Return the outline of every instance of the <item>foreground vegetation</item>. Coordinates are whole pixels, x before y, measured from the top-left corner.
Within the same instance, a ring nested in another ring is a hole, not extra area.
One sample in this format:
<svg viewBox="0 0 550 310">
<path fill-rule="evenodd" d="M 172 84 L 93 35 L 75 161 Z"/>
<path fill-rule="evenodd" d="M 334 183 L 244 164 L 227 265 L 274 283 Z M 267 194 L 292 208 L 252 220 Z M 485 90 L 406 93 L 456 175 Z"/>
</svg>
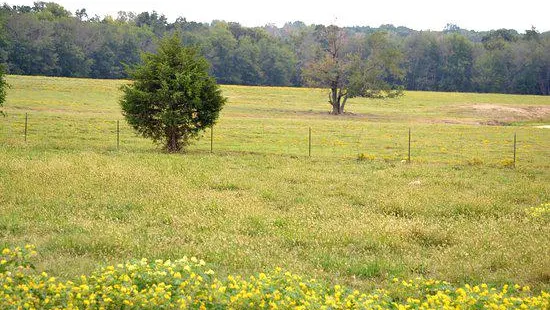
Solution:
<svg viewBox="0 0 550 310">
<path fill-rule="evenodd" d="M 419 279 L 406 281 L 394 278 L 387 290 L 379 289 L 366 293 L 336 285 L 332 286 L 285 272 L 280 268 L 245 278 L 230 275 L 225 278 L 218 278 L 213 270 L 207 268 L 205 261 L 184 257 L 175 261 L 165 260 L 149 261 L 145 259 L 139 261 L 105 267 L 88 276 L 82 275 L 74 281 L 61 281 L 44 273 L 34 274 L 28 260 L 33 253 L 32 245 L 24 248 L 4 249 L 1 256 L 0 283 L 0 305 L 4 309 L 33 308 L 57 308 L 74 309 L 89 308 L 156 309 L 160 308 L 231 309 L 257 308 L 262 309 L 398 309 L 433 309 L 437 308 L 452 309 L 471 308 L 484 309 L 547 309 L 550 305 L 550 294 L 543 292 L 539 295 L 532 295 L 529 287 L 505 285 L 498 289 L 487 285 L 455 287 L 445 281 Z"/>
<path fill-rule="evenodd" d="M 122 120 L 117 102 L 121 81 L 111 81 L 10 76 L 5 118 L 0 118 L 0 248 L 34 243 L 40 253 L 35 268 L 63 281 L 93 272 L 100 264 L 114 264 L 142 257 L 174 261 L 188 255 L 203 258 L 224 284 L 228 275 L 241 275 L 244 279 L 262 272 L 272 277 L 276 266 L 329 284 L 331 296 L 335 284 L 366 292 L 383 289 L 393 292 L 393 279 L 436 279 L 449 282 L 452 290 L 486 284 L 500 291 L 507 283 L 530 287 L 535 297 L 550 289 L 550 223 L 546 211 L 550 197 L 550 131 L 533 126 L 550 123 L 546 110 L 550 105 L 547 97 L 408 92 L 403 98 L 388 100 L 350 100 L 350 114 L 331 118 L 324 90 L 226 86 L 222 89 L 229 100 L 214 131 L 214 154 L 210 153 L 209 133 L 183 154 L 165 154 L 148 141 L 135 136 L 121 121 L 121 145 L 116 150 L 116 120 Z M 412 164 L 401 163 L 407 153 L 407 128 L 412 127 Z M 511 169 L 513 133 L 518 135 L 517 166 Z M 308 127 L 312 127 L 312 158 L 308 157 Z M 25 112 L 29 115 L 27 143 L 23 138 Z"/>
</svg>

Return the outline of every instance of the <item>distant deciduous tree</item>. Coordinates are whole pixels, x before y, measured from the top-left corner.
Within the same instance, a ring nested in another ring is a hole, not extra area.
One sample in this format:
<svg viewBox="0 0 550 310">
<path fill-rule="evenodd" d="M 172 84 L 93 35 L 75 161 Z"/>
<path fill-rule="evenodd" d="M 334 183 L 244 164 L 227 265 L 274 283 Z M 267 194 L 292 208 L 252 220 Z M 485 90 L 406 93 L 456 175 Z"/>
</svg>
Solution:
<svg viewBox="0 0 550 310">
<path fill-rule="evenodd" d="M 11 40 L 10 48 L 8 50 L 8 69 L 10 73 L 15 74 L 48 75 L 54 75 L 58 70 L 58 55 L 55 50 L 54 39 L 54 24 L 46 20 L 39 19 L 36 15 L 26 14 L 10 16 L 6 22 L 6 31 Z"/>
<path fill-rule="evenodd" d="M 453 33 L 446 37 L 444 43 L 443 56 L 444 62 L 440 84 L 440 89 L 446 91 L 467 91 L 471 89 L 473 72 L 474 59 L 473 48 L 473 44 L 462 35 Z"/>
<path fill-rule="evenodd" d="M 219 87 L 214 80 L 208 73 L 208 63 L 195 49 L 183 47 L 177 33 L 171 37 L 163 39 L 160 43 L 156 54 L 148 53 L 143 56 L 143 65 L 137 67 L 131 74 L 134 83 L 122 87 L 124 94 L 120 102 L 123 113 L 129 124 L 143 136 L 164 144 L 165 149 L 169 152 L 177 152 L 201 131 L 208 127 L 213 126 L 226 100 L 222 95 Z"/>
<path fill-rule="evenodd" d="M 88 15 L 85 8 L 81 8 L 83 9 L 77 9 L 75 12 L 75 16 L 79 19 L 77 20 L 83 21 L 88 19 Z"/>
<path fill-rule="evenodd" d="M 326 87 L 330 88 L 329 102 L 332 107 L 332 114 L 343 114 L 348 97 L 394 97 L 402 94 L 402 88 L 396 86 L 395 82 L 404 76 L 400 66 L 403 57 L 401 52 L 396 48 L 392 47 L 387 40 L 386 34 L 382 32 L 375 33 L 369 37 L 362 51 L 346 51 L 347 39 L 343 30 L 336 26 L 332 25 L 327 27 L 321 26 L 317 28 L 319 48 L 317 55 L 313 60 L 306 64 L 303 73 L 306 84 L 317 87 Z"/>
<path fill-rule="evenodd" d="M 519 89 L 525 89 L 524 93 L 535 93 L 543 95 L 550 95 L 550 36 L 543 37 L 534 29 L 528 30 L 516 53 L 516 59 L 521 65 L 517 74 Z"/>
<path fill-rule="evenodd" d="M 404 58 L 403 53 L 395 46 L 390 41 L 386 32 L 375 32 L 367 38 L 365 48 L 366 57 L 359 57 L 359 53 L 354 55 L 354 60 L 351 65 L 350 72 L 348 97 L 391 98 L 403 95 L 403 87 L 401 82 L 405 74 L 402 65 Z"/>
<path fill-rule="evenodd" d="M 442 54 L 439 45 L 438 38 L 433 33 L 427 32 L 421 32 L 410 36 L 406 39 L 404 52 L 406 59 L 406 88 L 410 90 L 437 90 L 442 68 Z"/>
</svg>

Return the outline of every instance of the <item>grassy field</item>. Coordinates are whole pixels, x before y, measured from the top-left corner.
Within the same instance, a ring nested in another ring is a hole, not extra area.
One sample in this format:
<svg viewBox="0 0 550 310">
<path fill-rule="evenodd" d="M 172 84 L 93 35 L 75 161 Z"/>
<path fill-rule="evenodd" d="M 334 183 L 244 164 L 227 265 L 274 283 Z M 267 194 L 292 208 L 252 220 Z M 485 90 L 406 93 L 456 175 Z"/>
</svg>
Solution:
<svg viewBox="0 0 550 310">
<path fill-rule="evenodd" d="M 213 264 L 222 273 L 250 274 L 280 266 L 293 272 L 359 288 L 383 287 L 394 278 L 431 277 L 459 284 L 487 282 L 497 284 L 514 282 L 549 291 L 550 287 L 550 222 L 547 212 L 535 217 L 529 210 L 550 201 L 550 130 L 535 127 L 550 123 L 550 97 L 479 94 L 408 92 L 403 98 L 388 100 L 352 99 L 348 105 L 349 115 L 335 117 L 327 114 L 326 91 L 312 89 L 223 86 L 223 91 L 229 100 L 214 131 L 214 154 L 210 154 L 209 133 L 194 143 L 185 154 L 167 155 L 149 141 L 135 136 L 123 120 L 117 103 L 121 81 L 9 76 L 11 86 L 4 109 L 8 116 L 0 120 L 0 247 L 34 243 L 41 254 L 38 268 L 64 278 L 93 270 L 98 263 L 111 263 L 133 258 L 175 258 L 195 255 Z M 514 132 L 518 136 L 517 168 L 511 169 Z M 407 157 L 408 129 L 412 130 L 412 164 L 401 162 Z M 121 120 L 121 148 L 116 150 L 116 121 Z M 25 112 L 29 115 L 27 143 L 23 137 Z M 308 130 L 312 127 L 312 157 L 308 157 Z"/>
</svg>

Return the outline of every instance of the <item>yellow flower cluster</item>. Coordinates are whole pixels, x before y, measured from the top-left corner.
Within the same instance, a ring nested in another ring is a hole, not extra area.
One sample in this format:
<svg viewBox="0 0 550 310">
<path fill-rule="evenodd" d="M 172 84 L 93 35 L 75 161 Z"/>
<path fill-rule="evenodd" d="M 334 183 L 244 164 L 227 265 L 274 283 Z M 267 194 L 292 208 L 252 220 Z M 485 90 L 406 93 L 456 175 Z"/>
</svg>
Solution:
<svg viewBox="0 0 550 310">
<path fill-rule="evenodd" d="M 6 248 L 3 249 L 0 256 L 0 273 L 4 273 L 11 269 L 15 269 L 17 273 L 21 273 L 30 270 L 34 266 L 28 261 L 37 255 L 34 245 L 26 245 L 24 248 L 16 247 L 14 249 Z"/>
<path fill-rule="evenodd" d="M 544 203 L 537 207 L 531 207 L 527 209 L 526 210 L 527 214 L 534 218 L 549 219 L 550 219 L 550 203 Z"/>
<path fill-rule="evenodd" d="M 208 269 L 204 261 L 186 257 L 175 261 L 149 261 L 145 259 L 102 268 L 88 276 L 82 276 L 71 281 L 61 281 L 44 273 L 36 274 L 27 260 L 35 254 L 33 247 L 29 246 L 25 248 L 3 249 L 1 259 L 3 268 L 0 274 L 0 309 L 139 309 L 213 309 L 370 309 L 513 309 L 517 308 L 546 309 L 550 308 L 550 293 L 532 294 L 529 288 L 517 285 L 495 288 L 487 285 L 455 287 L 444 281 L 418 279 L 406 281 L 395 279 L 388 289 L 364 293 L 339 286 L 328 286 L 311 279 L 306 279 L 277 268 L 271 272 L 245 278 L 230 275 L 226 278 L 217 278 L 212 270 Z"/>
</svg>

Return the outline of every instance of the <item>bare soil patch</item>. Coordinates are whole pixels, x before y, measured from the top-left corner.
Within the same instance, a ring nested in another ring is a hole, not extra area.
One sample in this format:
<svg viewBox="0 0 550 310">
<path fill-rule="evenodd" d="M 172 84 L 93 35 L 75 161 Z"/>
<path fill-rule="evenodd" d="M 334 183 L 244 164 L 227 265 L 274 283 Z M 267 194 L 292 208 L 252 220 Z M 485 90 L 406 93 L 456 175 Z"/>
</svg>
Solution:
<svg viewBox="0 0 550 310">
<path fill-rule="evenodd" d="M 479 124 L 488 125 L 496 125 L 494 126 L 505 125 L 519 121 L 542 121 L 550 119 L 550 106 L 517 106 L 493 104 L 472 104 L 459 106 L 452 110 L 456 114 L 477 119 Z"/>
<path fill-rule="evenodd" d="M 507 106 L 491 104 L 477 104 L 470 106 L 477 115 L 493 118 L 496 120 L 502 119 L 507 120 L 514 120 L 537 119 L 548 117 L 550 116 L 550 106 Z"/>
</svg>

